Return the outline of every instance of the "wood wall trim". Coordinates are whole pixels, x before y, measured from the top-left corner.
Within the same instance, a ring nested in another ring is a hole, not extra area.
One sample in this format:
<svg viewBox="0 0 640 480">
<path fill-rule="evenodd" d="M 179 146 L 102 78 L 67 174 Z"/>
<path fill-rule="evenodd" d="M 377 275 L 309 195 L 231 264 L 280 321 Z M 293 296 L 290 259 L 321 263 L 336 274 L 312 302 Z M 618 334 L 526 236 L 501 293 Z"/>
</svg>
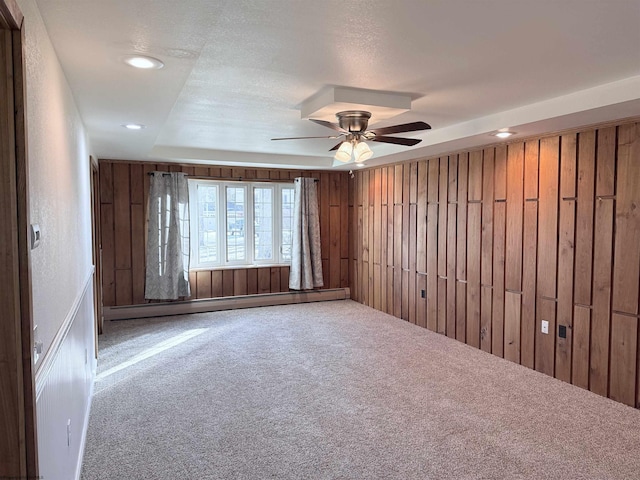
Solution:
<svg viewBox="0 0 640 480">
<path fill-rule="evenodd" d="M 16 0 L 2 0 L 0 3 L 0 28 L 11 30 L 20 30 L 23 22 L 23 15 L 18 6 Z"/>
<path fill-rule="evenodd" d="M 19 478 L 37 478 L 38 472 L 36 417 L 34 379 L 32 365 L 32 325 L 30 263 L 30 254 L 28 237 L 29 219 L 28 172 L 26 126 L 24 39 L 21 28 L 23 17 L 14 0 L 0 0 L 0 93 L 3 97 L 3 108 L 0 112 L 0 222 L 4 226 L 0 235 L 0 309 L 3 313 L 3 320 L 0 324 L 0 429 L 0 450 L 2 457 L 0 464 L 0 477 Z"/>
<path fill-rule="evenodd" d="M 367 248 L 360 254 L 357 250 L 349 257 L 356 274 L 351 282 L 355 300 L 380 310 L 379 294 L 387 297 L 384 311 L 457 340 L 636 408 L 640 407 L 640 211 L 640 123 L 626 119 L 592 128 L 542 136 L 433 158 L 421 159 L 356 172 L 356 188 L 352 204 L 366 210 L 363 219 L 394 215 L 394 221 L 361 228 L 361 223 L 352 224 L 353 243 Z M 379 267 L 393 272 L 371 291 L 370 255 L 384 238 L 395 240 L 385 248 L 391 253 Z M 385 169 L 403 177 L 394 183 L 393 210 L 379 200 L 375 181 Z M 414 208 L 427 218 L 426 228 L 414 228 L 412 216 L 404 214 Z M 413 280 L 411 260 L 416 255 L 420 274 Z M 549 321 L 549 334 L 541 333 L 541 321 Z"/>
</svg>

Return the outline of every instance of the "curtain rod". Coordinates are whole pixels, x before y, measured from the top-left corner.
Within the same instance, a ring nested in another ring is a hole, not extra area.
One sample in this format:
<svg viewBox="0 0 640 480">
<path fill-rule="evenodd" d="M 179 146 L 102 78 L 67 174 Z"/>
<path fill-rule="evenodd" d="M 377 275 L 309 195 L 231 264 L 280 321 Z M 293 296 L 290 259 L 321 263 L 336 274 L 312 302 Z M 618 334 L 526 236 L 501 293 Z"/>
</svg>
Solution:
<svg viewBox="0 0 640 480">
<path fill-rule="evenodd" d="M 262 182 L 272 182 L 285 183 L 292 182 L 296 179 L 259 179 L 257 178 L 253 179 L 249 179 L 241 177 L 229 177 L 207 176 L 197 176 L 185 174 L 188 177 L 194 179 L 203 179 L 205 180 L 210 179 L 232 181 L 239 181 Z M 184 173 L 182 172 L 162 172 L 163 176 L 168 175 L 172 173 Z M 147 175 L 151 176 L 155 172 L 148 172 Z M 314 179 L 315 183 L 319 182 L 319 179 Z"/>
</svg>

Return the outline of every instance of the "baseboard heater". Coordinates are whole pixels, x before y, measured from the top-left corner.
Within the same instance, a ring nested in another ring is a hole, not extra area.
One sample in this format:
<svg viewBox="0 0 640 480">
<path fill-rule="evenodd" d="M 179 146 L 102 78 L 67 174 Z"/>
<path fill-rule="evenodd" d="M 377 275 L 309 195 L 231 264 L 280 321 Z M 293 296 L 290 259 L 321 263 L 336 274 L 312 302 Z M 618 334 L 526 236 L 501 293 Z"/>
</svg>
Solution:
<svg viewBox="0 0 640 480">
<path fill-rule="evenodd" d="M 103 307 L 104 320 L 118 320 L 198 313 L 247 308 L 303 303 L 350 299 L 350 288 L 331 289 L 296 292 L 287 292 L 224 297 L 175 302 L 153 303 L 124 306 Z"/>
</svg>

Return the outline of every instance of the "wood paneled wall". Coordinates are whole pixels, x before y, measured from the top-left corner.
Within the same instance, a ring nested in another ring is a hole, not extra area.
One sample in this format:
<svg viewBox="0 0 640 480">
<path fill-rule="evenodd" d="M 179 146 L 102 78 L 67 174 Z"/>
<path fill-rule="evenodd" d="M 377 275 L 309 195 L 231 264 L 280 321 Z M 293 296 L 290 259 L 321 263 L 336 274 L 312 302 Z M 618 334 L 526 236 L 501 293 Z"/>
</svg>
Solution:
<svg viewBox="0 0 640 480">
<path fill-rule="evenodd" d="M 346 172 L 328 172 L 232 168 L 101 160 L 99 164 L 100 184 L 103 301 L 105 306 L 144 304 L 145 264 L 145 236 L 146 214 L 149 180 L 147 173 L 155 170 L 184 172 L 199 177 L 209 177 L 220 180 L 241 178 L 247 181 L 265 179 L 290 181 L 298 175 L 319 178 L 318 188 L 320 212 L 322 261 L 325 288 L 349 287 L 348 236 L 348 176 Z M 205 298 L 288 291 L 289 267 L 270 267 L 226 269 L 190 272 L 192 298 Z"/>
<path fill-rule="evenodd" d="M 640 407 L 639 298 L 640 262 L 640 123 L 628 123 L 554 136 L 357 172 L 350 184 L 349 213 L 353 234 L 350 240 L 351 296 L 360 302 L 504 358 L 632 406 Z M 549 321 L 549 334 L 541 333 L 541 321 Z"/>
</svg>

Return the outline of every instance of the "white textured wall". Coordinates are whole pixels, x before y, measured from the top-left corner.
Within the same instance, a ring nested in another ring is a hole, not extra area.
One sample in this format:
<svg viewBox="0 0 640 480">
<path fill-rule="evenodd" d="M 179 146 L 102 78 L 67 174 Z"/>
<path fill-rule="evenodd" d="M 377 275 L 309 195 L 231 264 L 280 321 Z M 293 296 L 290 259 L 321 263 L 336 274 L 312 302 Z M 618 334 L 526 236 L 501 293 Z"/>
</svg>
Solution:
<svg viewBox="0 0 640 480">
<path fill-rule="evenodd" d="M 37 415 L 40 476 L 50 480 L 71 480 L 79 475 L 95 367 L 93 294 L 91 278 L 92 264 L 89 146 L 83 123 L 37 7 L 35 0 L 16 0 L 24 16 L 26 67 L 30 222 L 40 224 L 42 238 L 40 246 L 32 252 L 32 283 L 34 324 L 38 327 L 35 339 L 44 342 L 44 353 L 36 365 Z M 70 420 L 71 439 L 67 445 L 67 424 Z"/>
<path fill-rule="evenodd" d="M 88 142 L 80 116 L 34 0 L 19 0 L 18 4 L 25 17 L 27 85 L 27 103 L 29 178 L 31 223 L 40 224 L 42 239 L 40 246 L 32 252 L 32 271 L 34 324 L 38 326 L 37 335 L 47 350 L 70 310 L 91 265 L 90 171 Z"/>
</svg>

